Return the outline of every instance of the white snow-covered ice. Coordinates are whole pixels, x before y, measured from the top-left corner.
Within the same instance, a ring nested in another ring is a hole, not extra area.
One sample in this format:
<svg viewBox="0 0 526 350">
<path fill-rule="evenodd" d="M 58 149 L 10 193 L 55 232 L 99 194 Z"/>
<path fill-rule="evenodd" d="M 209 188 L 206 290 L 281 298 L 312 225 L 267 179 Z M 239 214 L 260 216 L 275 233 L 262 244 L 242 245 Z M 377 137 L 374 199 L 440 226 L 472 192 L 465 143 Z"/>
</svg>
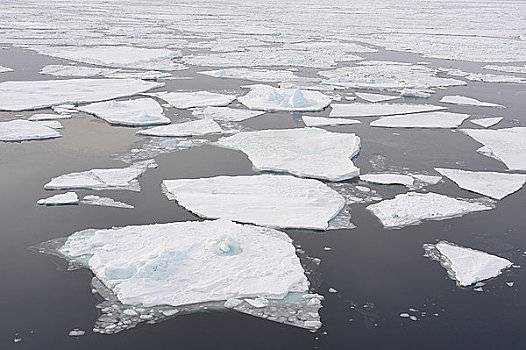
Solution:
<svg viewBox="0 0 526 350">
<path fill-rule="evenodd" d="M 8 67 L 2 66 L 0 64 L 0 73 L 12 72 L 13 70 L 13 69 Z"/>
<path fill-rule="evenodd" d="M 108 197 L 102 197 L 94 195 L 85 195 L 80 202 L 80 203 L 85 204 L 101 206 L 110 207 L 123 208 L 128 209 L 132 209 L 135 207 L 131 205 L 126 203 L 120 202 Z"/>
<path fill-rule="evenodd" d="M 44 113 L 40 113 L 38 114 L 34 114 L 27 120 L 32 121 L 43 121 L 61 119 L 70 119 L 72 118 L 70 114 L 58 114 Z"/>
<path fill-rule="evenodd" d="M 329 117 L 367 117 L 386 116 L 437 111 L 446 109 L 445 107 L 422 104 L 402 104 L 380 103 L 353 103 L 349 104 L 331 104 L 332 109 L 330 113 Z"/>
<path fill-rule="evenodd" d="M 261 111 L 255 111 L 244 109 L 236 109 L 228 107 L 207 107 L 193 110 L 192 113 L 193 116 L 204 119 L 212 119 L 218 121 L 233 122 L 237 122 L 252 118 L 266 113 Z"/>
<path fill-rule="evenodd" d="M 66 192 L 68 193 L 59 194 L 46 198 L 41 199 L 37 201 L 38 206 L 39 205 L 51 206 L 68 205 L 75 205 L 79 204 L 79 199 L 76 193 L 74 192 Z"/>
<path fill-rule="evenodd" d="M 471 122 L 474 124 L 487 128 L 497 124 L 504 118 L 500 117 L 490 117 L 490 118 L 470 119 L 470 123 Z"/>
<path fill-rule="evenodd" d="M 368 174 L 360 175 L 360 180 L 363 181 L 377 184 L 392 185 L 398 184 L 403 185 L 409 187 L 414 184 L 414 178 L 409 175 L 398 174 L 386 173 L 370 173 Z"/>
<path fill-rule="evenodd" d="M 343 118 L 332 118 L 318 117 L 306 116 L 302 116 L 302 119 L 305 125 L 310 127 L 323 126 L 344 125 L 357 124 L 362 123 L 358 120 L 349 119 Z"/>
<path fill-rule="evenodd" d="M 222 131 L 221 127 L 213 119 L 203 119 L 181 123 L 155 127 L 138 131 L 137 134 L 146 136 L 169 137 L 176 137 L 199 136 L 217 133 L 221 133 Z"/>
<path fill-rule="evenodd" d="M 376 120 L 370 123 L 370 126 L 397 128 L 455 128 L 461 125 L 465 119 L 469 118 L 470 114 L 453 113 L 451 112 L 438 111 L 434 112 L 418 113 L 403 115 L 387 116 Z"/>
<path fill-rule="evenodd" d="M 399 99 L 402 96 L 395 96 L 379 94 L 371 93 L 366 93 L 356 92 L 355 95 L 359 97 L 361 99 L 366 101 L 375 103 L 378 102 L 390 101 L 391 100 Z"/>
<path fill-rule="evenodd" d="M 480 101 L 476 99 L 468 97 L 456 95 L 454 96 L 444 96 L 440 101 L 440 102 L 450 104 L 465 105 L 472 106 L 489 107 L 493 107 L 506 108 L 506 107 L 498 104 Z"/>
<path fill-rule="evenodd" d="M 175 108 L 186 109 L 195 107 L 224 106 L 228 105 L 236 99 L 236 95 L 229 95 L 214 93 L 206 91 L 198 91 L 194 92 L 163 92 L 146 94 L 146 95 L 158 98 L 163 100 Z"/>
<path fill-rule="evenodd" d="M 0 122 L 0 141 L 8 142 L 9 141 L 18 141 L 41 140 L 61 137 L 61 134 L 52 128 L 44 125 L 39 122 L 18 119 L 5 122 Z"/>
<path fill-rule="evenodd" d="M 238 101 L 249 108 L 255 110 L 259 110 L 272 112 L 277 111 L 289 111 L 293 112 L 308 111 L 320 111 L 327 107 L 332 101 L 329 97 L 317 91 L 294 89 L 277 88 L 266 85 L 257 84 L 250 86 L 251 90 L 244 96 L 238 97 Z"/>
</svg>

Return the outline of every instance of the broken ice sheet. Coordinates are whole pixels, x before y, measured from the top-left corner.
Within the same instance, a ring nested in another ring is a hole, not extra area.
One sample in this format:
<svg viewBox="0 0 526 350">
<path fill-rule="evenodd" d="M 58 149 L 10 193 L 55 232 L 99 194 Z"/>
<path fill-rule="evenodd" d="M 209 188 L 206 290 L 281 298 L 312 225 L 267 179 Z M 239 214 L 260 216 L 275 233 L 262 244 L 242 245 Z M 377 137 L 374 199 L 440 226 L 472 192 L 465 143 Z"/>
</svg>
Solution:
<svg viewBox="0 0 526 350">
<path fill-rule="evenodd" d="M 472 129 L 462 129 L 461 131 L 471 137 L 478 142 L 482 143 L 484 146 L 478 149 L 477 152 L 501 161 L 511 170 L 526 170 L 526 127 L 516 127 L 496 130 Z"/>
<path fill-rule="evenodd" d="M 12 72 L 14 70 L 8 67 L 5 67 L 0 65 L 0 73 Z"/>
<path fill-rule="evenodd" d="M 157 166 L 153 160 L 146 160 L 148 161 L 137 162 L 126 168 L 95 169 L 63 175 L 54 178 L 43 187 L 47 190 L 80 189 L 107 190 L 125 190 L 140 191 L 140 187 L 137 180 L 147 169 Z"/>
<path fill-rule="evenodd" d="M 491 202 L 461 200 L 434 193 L 425 193 L 409 192 L 407 193 L 398 195 L 394 198 L 370 205 L 366 208 L 380 220 L 385 228 L 394 229 L 402 228 L 406 226 L 419 224 L 424 220 L 440 220 L 462 216 L 471 212 L 494 209 Z"/>
<path fill-rule="evenodd" d="M 80 202 L 80 203 L 85 204 L 101 206 L 110 207 L 122 208 L 129 209 L 133 209 L 134 207 L 133 205 L 129 205 L 129 204 L 113 200 L 112 198 L 106 197 L 101 197 L 94 195 L 87 195 L 86 194 Z"/>
<path fill-rule="evenodd" d="M 0 110 L 15 111 L 29 110 L 54 106 L 67 103 L 78 103 L 102 101 L 121 97 L 130 96 L 162 86 L 164 84 L 134 79 L 69 79 L 67 80 L 27 81 L 9 81 L 0 83 L 0 94 L 2 98 L 0 101 Z"/>
<path fill-rule="evenodd" d="M 39 205 L 51 206 L 68 205 L 77 205 L 79 204 L 79 200 L 77 194 L 74 192 L 69 192 L 62 194 L 58 194 L 50 197 L 38 200 L 37 203 Z"/>
<path fill-rule="evenodd" d="M 317 91 L 302 90 L 298 88 L 294 89 L 275 88 L 267 85 L 258 84 L 249 86 L 251 90 L 244 96 L 238 97 L 238 101 L 249 108 L 254 110 L 271 111 L 269 112 L 280 111 L 289 111 L 293 112 L 306 111 L 320 111 L 327 107 L 331 102 L 331 98 Z"/>
<path fill-rule="evenodd" d="M 150 93 L 146 95 L 163 100 L 175 108 L 186 109 L 196 107 L 219 106 L 226 106 L 236 99 L 236 95 L 229 95 L 207 92 L 209 91 L 197 91 L 195 92 L 168 92 Z"/>
<path fill-rule="evenodd" d="M 301 228 L 321 230 L 327 230 L 330 220 L 340 212 L 345 204 L 344 198 L 326 185 L 317 180 L 296 178 L 292 176 L 263 174 L 251 176 L 221 176 L 209 178 L 168 180 L 163 180 L 163 189 L 168 199 L 174 199 L 183 207 L 201 217 L 214 219 L 223 218 L 243 223 L 250 223 L 263 226 L 290 228 Z"/>
<path fill-rule="evenodd" d="M 27 120 L 32 121 L 43 121 L 61 119 L 70 119 L 72 118 L 70 114 L 53 114 L 42 113 L 38 114 L 34 114 Z"/>
<path fill-rule="evenodd" d="M 432 105 L 420 104 L 401 104 L 379 103 L 353 103 L 349 104 L 331 104 L 332 109 L 330 113 L 329 117 L 366 117 L 387 116 L 436 111 L 447 109 L 445 107 Z"/>
<path fill-rule="evenodd" d="M 473 81 L 477 81 L 489 83 L 526 83 L 526 78 L 508 75 L 483 74 L 481 73 L 471 73 L 463 77 L 467 80 Z"/>
<path fill-rule="evenodd" d="M 138 99 L 121 101 L 115 101 L 115 100 L 95 103 L 76 108 L 80 111 L 95 115 L 113 125 L 130 126 L 134 127 L 139 126 L 143 126 L 169 124 L 172 121 L 164 115 L 162 107 L 154 99 L 148 98 L 142 98 Z"/>
<path fill-rule="evenodd" d="M 370 93 L 363 93 L 357 92 L 354 94 L 363 100 L 370 102 L 376 103 L 377 102 L 381 102 L 398 99 L 402 96 L 395 96 L 378 94 Z"/>
<path fill-rule="evenodd" d="M 386 173 L 379 173 L 375 174 L 369 173 L 371 174 L 360 175 L 360 180 L 363 181 L 377 184 L 392 185 L 396 184 L 401 185 L 408 187 L 412 186 L 414 182 L 414 178 L 409 175 L 398 174 Z"/>
<path fill-rule="evenodd" d="M 138 147 L 121 154 L 114 154 L 113 159 L 121 161 L 128 164 L 135 162 L 154 158 L 162 154 L 170 153 L 194 147 L 200 146 L 209 142 L 209 140 L 203 139 L 173 138 L 163 138 L 158 137 L 146 139 L 142 145 Z"/>
<path fill-rule="evenodd" d="M 526 175 L 522 174 L 515 174 L 491 172 L 479 171 L 470 171 L 455 169 L 435 168 L 436 171 L 452 180 L 454 182 L 461 188 L 495 199 L 499 200 L 521 189 L 526 181 Z"/>
<path fill-rule="evenodd" d="M 199 108 L 192 111 L 192 115 L 199 118 L 206 119 L 212 119 L 218 121 L 233 122 L 237 122 L 252 118 L 266 113 L 261 111 L 255 111 L 244 109 L 236 109 L 228 107 L 207 107 L 205 108 Z"/>
<path fill-rule="evenodd" d="M 386 116 L 376 120 L 370 123 L 370 126 L 378 127 L 399 128 L 455 128 L 462 124 L 464 120 L 471 116 L 468 114 L 464 114 L 439 111 L 434 112 L 416 113 L 404 115 Z"/>
<path fill-rule="evenodd" d="M 503 270 L 511 266 L 512 262 L 506 259 L 480 251 L 455 245 L 446 241 L 441 241 L 436 244 L 424 244 L 425 256 L 439 262 L 446 270 L 450 278 L 457 281 L 458 285 L 464 287 L 469 286 L 481 281 L 495 277 L 501 274 Z"/>
<path fill-rule="evenodd" d="M 44 125 L 39 122 L 18 119 L 5 122 L 0 122 L 0 141 L 10 142 L 51 139 L 61 137 L 61 134 L 52 128 Z"/>
<path fill-rule="evenodd" d="M 470 119 L 470 123 L 471 122 L 474 124 L 487 128 L 497 124 L 504 118 L 500 117 L 490 117 L 490 118 Z"/>
<path fill-rule="evenodd" d="M 305 125 L 310 127 L 313 126 L 325 126 L 344 125 L 357 124 L 361 123 L 360 121 L 351 119 L 339 118 L 311 117 L 313 116 L 302 116 L 302 119 Z"/>
<path fill-rule="evenodd" d="M 193 121 L 156 127 L 138 131 L 137 134 L 139 135 L 163 137 L 174 137 L 199 136 L 217 133 L 221 133 L 222 131 L 221 127 L 213 119 L 202 119 Z"/>
<path fill-rule="evenodd" d="M 359 170 L 353 163 L 351 159 L 357 155 L 360 149 L 360 138 L 353 134 L 331 132 L 316 128 L 298 128 L 294 129 L 266 130 L 247 132 L 241 132 L 232 136 L 219 139 L 217 145 L 228 148 L 240 150 L 247 155 L 255 168 L 261 171 L 287 172 L 299 176 L 317 178 L 332 181 L 340 181 L 352 178 L 359 175 Z"/>
<path fill-rule="evenodd" d="M 474 106 L 487 107 L 493 107 L 506 108 L 506 107 L 498 104 L 480 101 L 476 99 L 463 96 L 456 95 L 454 96 L 445 96 L 439 101 L 443 103 L 462 105 Z"/>
</svg>

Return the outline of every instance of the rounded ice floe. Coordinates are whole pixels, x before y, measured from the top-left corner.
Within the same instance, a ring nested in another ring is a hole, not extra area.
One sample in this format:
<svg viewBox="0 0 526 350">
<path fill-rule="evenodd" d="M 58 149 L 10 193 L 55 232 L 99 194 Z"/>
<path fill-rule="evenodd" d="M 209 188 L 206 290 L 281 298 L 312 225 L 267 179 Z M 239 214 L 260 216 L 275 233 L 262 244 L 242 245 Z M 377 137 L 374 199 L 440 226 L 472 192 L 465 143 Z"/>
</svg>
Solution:
<svg viewBox="0 0 526 350">
<path fill-rule="evenodd" d="M 455 128 L 462 124 L 464 120 L 471 116 L 468 114 L 464 114 L 439 111 L 434 112 L 418 113 L 403 115 L 399 115 L 383 117 L 370 123 L 370 126 L 394 128 Z"/>
<path fill-rule="evenodd" d="M 176 108 L 185 109 L 197 107 L 220 106 L 226 106 L 236 99 L 236 95 L 229 95 L 214 93 L 206 91 L 197 91 L 195 92 L 168 92 L 150 93 L 146 95 L 161 99 Z"/>
<path fill-rule="evenodd" d="M 349 104 L 331 104 L 332 109 L 330 113 L 329 117 L 371 117 L 382 116 L 401 115 L 406 114 L 428 112 L 447 109 L 445 107 L 422 104 L 405 104 L 383 103 L 353 103 Z"/>
<path fill-rule="evenodd" d="M 434 193 L 425 193 L 410 192 L 397 195 L 394 199 L 386 200 L 375 204 L 369 205 L 366 209 L 373 213 L 382 223 L 385 228 L 395 229 L 417 224 L 424 220 L 441 220 L 449 218 L 461 216 L 471 212 L 489 210 L 493 208 L 489 203 L 461 200 Z"/>
<path fill-rule="evenodd" d="M 176 137 L 199 136 L 217 133 L 221 133 L 222 131 L 221 127 L 213 119 L 203 119 L 183 123 L 160 126 L 144 130 L 139 130 L 136 134 L 149 136 L 168 137 Z"/>
<path fill-rule="evenodd" d="M 177 306 L 240 298 L 253 298 L 260 305 L 264 299 L 283 299 L 289 292 L 307 292 L 308 282 L 290 238 L 282 232 L 267 228 L 237 224 L 224 220 L 197 222 L 182 222 L 136 226 L 108 229 L 93 229 L 81 231 L 71 235 L 60 249 L 61 254 L 85 263 L 104 284 L 114 292 L 123 304 L 150 306 L 163 305 Z M 214 242 L 224 241 L 226 236 L 242 248 L 234 254 L 217 254 Z"/>
<path fill-rule="evenodd" d="M 255 110 L 259 110 L 272 112 L 279 111 L 320 111 L 327 107 L 331 102 L 331 98 L 317 91 L 277 88 L 266 85 L 257 84 L 251 86 L 251 91 L 244 96 L 238 97 L 238 101 L 249 108 Z"/>
<path fill-rule="evenodd" d="M 298 176 L 316 178 L 332 181 L 340 181 L 359 176 L 359 170 L 353 163 L 351 159 L 358 154 L 360 147 L 360 138 L 354 134 L 336 133 L 316 128 L 297 128 L 295 129 L 267 130 L 248 132 L 241 132 L 229 137 L 221 138 L 216 144 L 220 146 L 240 150 L 246 154 L 256 169 L 264 171 L 287 172 Z"/>
<path fill-rule="evenodd" d="M 69 192 L 62 194 L 58 194 L 47 198 L 38 200 L 37 203 L 39 205 L 53 206 L 64 205 L 75 205 L 79 204 L 79 199 L 76 193 L 74 192 Z"/>
<path fill-rule="evenodd" d="M 338 214 L 345 205 L 345 199 L 339 194 L 320 181 L 309 179 L 303 179 L 285 175 L 274 175 L 266 174 L 250 176 L 221 176 L 209 178 L 168 180 L 163 180 L 163 188 L 168 199 L 174 199 L 183 207 L 201 217 L 210 219 L 223 218 L 243 223 L 250 223 L 263 226 L 275 227 L 326 230 L 330 220 Z"/>
<path fill-rule="evenodd" d="M 377 184 L 392 185 L 396 184 L 403 185 L 408 187 L 412 186 L 414 182 L 414 178 L 409 175 L 398 174 L 382 173 L 376 174 L 370 174 L 360 175 L 360 180 L 363 181 Z"/>
<path fill-rule="evenodd" d="M 506 108 L 506 107 L 501 105 L 487 102 L 483 102 L 476 99 L 463 96 L 456 95 L 454 96 L 445 96 L 439 101 L 443 103 L 462 105 L 476 106 L 487 107 L 495 107 Z"/>
<path fill-rule="evenodd" d="M 56 138 L 61 137 L 61 134 L 55 130 L 38 122 L 23 120 L 18 119 L 6 122 L 0 122 L 0 141 L 10 142 L 11 141 L 20 141 L 39 140 Z"/>
</svg>

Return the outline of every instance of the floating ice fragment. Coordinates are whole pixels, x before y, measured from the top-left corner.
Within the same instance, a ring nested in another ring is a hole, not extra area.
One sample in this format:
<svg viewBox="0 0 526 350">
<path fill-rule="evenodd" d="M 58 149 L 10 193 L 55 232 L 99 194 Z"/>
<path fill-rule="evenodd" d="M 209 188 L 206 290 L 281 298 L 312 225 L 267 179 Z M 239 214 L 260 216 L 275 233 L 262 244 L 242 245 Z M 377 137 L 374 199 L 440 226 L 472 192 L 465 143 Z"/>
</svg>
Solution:
<svg viewBox="0 0 526 350">
<path fill-rule="evenodd" d="M 268 306 L 269 303 L 267 299 L 263 298 L 256 298 L 254 299 L 244 299 L 244 301 L 248 303 L 252 306 L 256 308 L 262 308 Z"/>
<path fill-rule="evenodd" d="M 138 131 L 137 134 L 141 135 L 163 137 L 182 137 L 198 135 L 198 136 L 217 133 L 221 133 L 222 131 L 221 127 L 212 119 L 202 119 L 204 120 L 199 120 L 176 124 L 173 124 L 165 126 L 160 126 L 148 129 Z"/>
<path fill-rule="evenodd" d="M 291 228 L 302 228 L 324 230 L 328 228 L 328 222 L 339 213 L 345 204 L 344 198 L 335 191 L 317 180 L 303 179 L 285 175 L 274 175 L 267 174 L 251 176 L 222 176 L 209 178 L 193 179 L 163 180 L 163 188 L 168 199 L 175 199 L 180 205 L 199 216 L 205 218 L 223 218 L 244 223 L 250 223 L 263 226 Z"/>
<path fill-rule="evenodd" d="M 62 194 L 58 194 L 47 198 L 38 200 L 37 203 L 39 205 L 53 206 L 64 205 L 75 205 L 79 204 L 79 200 L 77 194 L 74 192 L 69 192 Z"/>
<path fill-rule="evenodd" d="M 493 70 L 502 72 L 526 74 L 526 65 L 520 66 L 507 66 L 491 65 L 487 65 L 482 68 L 489 70 Z"/>
<path fill-rule="evenodd" d="M 357 92 L 354 94 L 363 100 L 370 102 L 376 103 L 377 102 L 381 102 L 398 99 L 401 96 L 394 96 L 378 94 L 370 93 L 361 93 Z"/>
<path fill-rule="evenodd" d="M 228 107 L 207 107 L 203 109 L 197 109 L 192 111 L 192 115 L 204 119 L 212 119 L 217 121 L 236 122 L 242 121 L 251 118 L 264 114 L 266 112 L 255 111 L 243 109 L 236 109 Z"/>
<path fill-rule="evenodd" d="M 231 298 L 225 301 L 224 305 L 227 308 L 233 308 L 239 305 L 243 302 L 243 300 L 235 298 Z"/>
<path fill-rule="evenodd" d="M 82 77 L 87 78 L 97 76 L 104 76 L 111 73 L 116 72 L 116 70 L 108 68 L 94 67 L 69 65 L 49 65 L 42 68 L 38 73 L 45 75 L 51 75 L 59 77 Z"/>
<path fill-rule="evenodd" d="M 71 119 L 71 115 L 69 114 L 49 114 L 43 113 L 41 114 L 35 114 L 28 118 L 29 121 L 44 121 L 48 120 L 65 119 Z"/>
<path fill-rule="evenodd" d="M 405 115 L 399 115 L 383 117 L 370 123 L 370 126 L 380 127 L 397 128 L 455 128 L 462 124 L 464 120 L 470 117 L 470 115 L 450 112 L 436 111 L 438 112 L 417 113 Z"/>
<path fill-rule="evenodd" d="M 400 91 L 400 95 L 403 97 L 425 98 L 429 98 L 431 96 L 431 92 L 433 91 L 427 90 L 413 89 L 407 88 Z"/>
<path fill-rule="evenodd" d="M 240 68 L 228 68 L 224 69 L 197 72 L 200 74 L 202 74 L 220 78 L 228 78 L 248 80 L 262 82 L 275 82 L 292 81 L 299 79 L 292 71 L 284 70 L 271 70 Z"/>
<path fill-rule="evenodd" d="M 244 96 L 238 97 L 238 101 L 251 109 L 256 110 L 271 111 L 269 112 L 280 111 L 321 111 L 331 103 L 331 98 L 317 91 L 294 89 L 276 88 L 266 85 L 257 84 L 250 86 L 251 91 Z"/>
<path fill-rule="evenodd" d="M 402 318 L 408 318 L 411 316 L 407 313 L 401 313 L 399 316 Z"/>
<path fill-rule="evenodd" d="M 360 180 L 367 182 L 378 184 L 391 185 L 398 184 L 403 185 L 409 187 L 413 185 L 414 181 L 413 177 L 409 175 L 397 174 L 382 173 L 380 174 L 370 174 L 360 175 Z"/>
<path fill-rule="evenodd" d="M 483 74 L 481 73 L 470 73 L 463 78 L 472 81 L 476 81 L 492 83 L 526 83 L 526 78 L 508 75 Z"/>
<path fill-rule="evenodd" d="M 470 122 L 483 127 L 486 128 L 490 127 L 499 123 L 503 118 L 501 117 L 494 117 L 492 118 L 487 118 L 475 119 L 471 119 Z"/>
<path fill-rule="evenodd" d="M 376 103 L 372 104 L 368 103 L 354 103 L 350 104 L 331 104 L 332 109 L 330 113 L 329 117 L 369 117 L 384 116 L 408 114 L 434 111 L 447 109 L 444 107 L 432 105 L 404 104 Z"/>
<path fill-rule="evenodd" d="M 59 121 L 55 120 L 46 120 L 42 121 L 38 121 L 38 123 L 47 127 L 54 129 L 61 129 L 63 128 L 62 124 Z"/>
<path fill-rule="evenodd" d="M 52 128 L 45 126 L 38 122 L 36 122 L 18 119 L 6 122 L 0 122 L 0 141 L 10 142 L 11 141 L 18 141 L 41 140 L 61 137 L 61 134 Z"/>
<path fill-rule="evenodd" d="M 72 337 L 77 337 L 85 335 L 86 332 L 83 330 L 76 328 L 69 331 L 68 335 Z"/>
<path fill-rule="evenodd" d="M 122 202 L 116 201 L 111 198 L 107 197 L 101 197 L 94 195 L 85 195 L 81 201 L 82 204 L 96 205 L 100 206 L 121 208 L 132 209 L 135 207 L 133 206 Z"/>
<path fill-rule="evenodd" d="M 207 92 L 209 91 L 197 91 L 195 92 L 168 92 L 150 93 L 145 95 L 159 98 L 163 100 L 174 107 L 181 109 L 186 109 L 196 107 L 221 106 L 226 106 L 236 99 L 236 95 L 229 95 Z"/>
<path fill-rule="evenodd" d="M 338 292 L 334 287 L 333 289 L 332 287 L 328 289 L 329 293 L 337 293 Z"/>
<path fill-rule="evenodd" d="M 8 67 L 0 66 L 0 73 L 12 72 L 14 70 Z"/>
<path fill-rule="evenodd" d="M 427 184 L 434 185 L 438 183 L 442 178 L 441 176 L 424 175 L 420 174 L 411 174 L 411 175 L 414 179 Z"/>
<path fill-rule="evenodd" d="M 339 181 L 352 178 L 359 175 L 359 170 L 353 163 L 351 159 L 358 154 L 360 147 L 360 139 L 354 134 L 335 133 L 316 128 L 298 128 L 294 129 L 268 130 L 249 132 L 241 132 L 235 135 L 219 139 L 217 145 L 228 148 L 237 149 L 247 154 L 254 167 L 261 171 L 287 172 L 298 176 L 324 179 L 332 181 Z"/>
<path fill-rule="evenodd" d="M 356 124 L 361 123 L 361 122 L 357 120 L 341 118 L 332 118 L 318 117 L 306 116 L 302 116 L 302 119 L 305 125 L 310 127 L 311 126 L 322 126 L 345 125 Z"/>
<path fill-rule="evenodd" d="M 462 105 L 476 106 L 485 107 L 493 107 L 506 108 L 506 107 L 501 105 L 487 102 L 483 102 L 475 99 L 463 96 L 456 95 L 454 96 L 445 96 L 439 101 L 443 103 Z"/>
</svg>

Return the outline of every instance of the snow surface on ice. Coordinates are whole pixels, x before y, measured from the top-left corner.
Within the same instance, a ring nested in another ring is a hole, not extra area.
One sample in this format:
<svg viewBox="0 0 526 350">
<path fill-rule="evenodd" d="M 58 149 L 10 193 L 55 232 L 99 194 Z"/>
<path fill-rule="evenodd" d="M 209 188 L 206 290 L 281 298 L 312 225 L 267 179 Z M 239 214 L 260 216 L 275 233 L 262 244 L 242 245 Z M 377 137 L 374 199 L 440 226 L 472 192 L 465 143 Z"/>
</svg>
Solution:
<svg viewBox="0 0 526 350">
<path fill-rule="evenodd" d="M 87 78 L 97 76 L 104 76 L 108 74 L 113 73 L 117 71 L 116 69 L 96 67 L 83 66 L 67 65 L 49 65 L 42 68 L 38 73 L 45 75 L 50 75 L 60 77 L 82 77 Z"/>
<path fill-rule="evenodd" d="M 15 120 L 4 122 L 0 122 L 0 141 L 8 142 L 9 141 L 18 141 L 41 140 L 61 137 L 61 134 L 55 130 L 40 123 L 26 120 L 17 119 Z"/>
<path fill-rule="evenodd" d="M 482 68 L 489 70 L 493 70 L 502 72 L 515 73 L 526 74 L 526 65 L 520 66 L 511 66 L 491 65 L 487 65 Z"/>
<path fill-rule="evenodd" d="M 455 128 L 462 124 L 464 120 L 470 117 L 470 115 L 450 112 L 437 111 L 437 112 L 418 113 L 405 115 L 399 115 L 383 117 L 370 123 L 370 126 L 383 127 L 416 128 Z"/>
<path fill-rule="evenodd" d="M 8 67 L 0 66 L 0 73 L 12 72 L 14 70 Z"/>
<path fill-rule="evenodd" d="M 197 73 L 220 78 L 227 78 L 248 80 L 262 82 L 282 82 L 300 80 L 292 71 L 284 70 L 266 70 L 260 69 L 238 68 L 226 68 L 226 69 L 203 71 Z"/>
<path fill-rule="evenodd" d="M 62 129 L 63 127 L 63 126 L 59 121 L 55 120 L 44 120 L 42 121 L 37 121 L 37 123 L 53 129 Z"/>
<path fill-rule="evenodd" d="M 38 200 L 37 203 L 39 205 L 53 206 L 62 205 L 75 205 L 79 204 L 79 199 L 76 193 L 74 192 L 69 192 L 62 194 L 58 194 L 50 197 Z"/>
<path fill-rule="evenodd" d="M 332 109 L 330 113 L 329 117 L 370 117 L 383 116 L 398 115 L 416 113 L 429 112 L 447 109 L 445 107 L 425 104 L 402 104 L 380 103 L 352 103 L 350 104 L 331 104 Z"/>
<path fill-rule="evenodd" d="M 441 176 L 426 175 L 420 174 L 411 174 L 411 175 L 415 180 L 432 185 L 434 185 L 438 183 L 442 178 Z"/>
<path fill-rule="evenodd" d="M 485 74 L 479 73 L 470 73 L 464 77 L 466 80 L 483 82 L 490 83 L 526 83 L 526 78 L 516 76 L 506 75 Z"/>
<path fill-rule="evenodd" d="M 408 187 L 413 185 L 414 181 L 413 176 L 400 174 L 382 173 L 375 174 L 369 173 L 371 174 L 360 175 L 360 180 L 363 181 L 378 184 L 383 184 L 387 185 L 396 184 L 403 185 Z"/>
<path fill-rule="evenodd" d="M 402 96 L 394 96 L 378 94 L 370 93 L 364 93 L 356 92 L 355 95 L 362 99 L 366 101 L 375 103 L 376 102 L 382 102 L 398 99 Z"/>
<path fill-rule="evenodd" d="M 172 121 L 164 115 L 162 107 L 154 99 L 148 98 L 141 98 L 139 99 L 120 101 L 115 100 L 95 103 L 76 108 L 80 111 L 95 115 L 113 125 L 132 126 L 142 126 L 168 124 Z"/>
<path fill-rule="evenodd" d="M 461 188 L 495 199 L 499 200 L 516 191 L 520 190 L 526 181 L 526 175 L 520 174 L 515 174 L 479 171 L 470 171 L 455 169 L 435 168 L 436 171 L 452 180 L 454 182 Z"/>
<path fill-rule="evenodd" d="M 330 220 L 338 214 L 345 204 L 344 198 L 326 185 L 319 181 L 311 179 L 302 179 L 287 175 L 277 175 L 265 174 L 250 176 L 221 176 L 209 178 L 168 180 L 163 180 L 163 189 L 169 199 L 174 199 L 183 207 L 201 217 L 210 219 L 223 218 L 243 223 L 250 223 L 262 226 L 324 230 L 328 228 Z"/>
<path fill-rule="evenodd" d="M 150 93 L 145 95 L 160 98 L 172 106 L 181 109 L 186 109 L 194 107 L 222 106 L 226 106 L 236 99 L 236 95 L 229 95 L 207 92 L 209 91 L 198 91 L 194 92 L 168 92 Z"/>
<path fill-rule="evenodd" d="M 233 122 L 237 122 L 252 118 L 261 115 L 266 112 L 248 110 L 244 109 L 236 109 L 228 107 L 207 107 L 203 109 L 202 108 L 193 110 L 192 113 L 193 116 L 204 119 L 212 119 L 218 121 Z"/>
<path fill-rule="evenodd" d="M 321 111 L 331 103 L 331 98 L 317 91 L 313 91 L 297 89 L 292 89 L 276 88 L 266 85 L 257 84 L 251 86 L 250 92 L 243 96 L 238 97 L 238 101 L 253 110 L 274 111 Z"/>
<path fill-rule="evenodd" d="M 491 210 L 493 207 L 488 204 L 480 202 L 461 200 L 434 193 L 424 193 L 410 192 L 398 195 L 393 199 L 387 200 L 374 204 L 368 206 L 367 209 L 373 213 L 382 223 L 385 228 L 396 229 L 411 225 L 419 224 L 424 220 L 441 220 L 454 217 L 462 216 L 471 212 L 486 210 Z"/>
<path fill-rule="evenodd" d="M 120 97 L 130 96 L 162 86 L 164 84 L 133 79 L 71 79 L 67 80 L 27 81 L 9 81 L 0 83 L 0 94 L 2 98 L 0 101 L 0 110 L 15 111 L 29 110 L 48 107 L 68 103 L 76 103 L 93 102 L 112 99 Z"/>
<path fill-rule="evenodd" d="M 476 99 L 463 96 L 456 95 L 454 96 L 445 96 L 439 101 L 443 103 L 462 105 L 476 106 L 487 107 L 495 107 L 506 108 L 506 107 L 501 105 L 477 100 Z"/>
<path fill-rule="evenodd" d="M 341 118 L 332 118 L 318 117 L 306 116 L 302 116 L 302 119 L 305 125 L 311 127 L 319 126 L 323 126 L 342 125 L 357 124 L 362 123 L 358 120 L 349 119 Z"/>
<path fill-rule="evenodd" d="M 247 132 L 241 132 L 232 136 L 222 138 L 218 140 L 217 145 L 238 150 L 244 152 L 257 170 L 266 171 L 287 172 L 297 176 L 323 179 L 331 181 L 339 181 L 352 178 L 359 175 L 359 170 L 353 163 L 351 159 L 358 154 L 360 147 L 360 139 L 354 134 L 336 133 L 316 128 L 298 128 L 294 129 L 266 130 Z"/>
<path fill-rule="evenodd" d="M 71 115 L 69 114 L 53 114 L 42 113 L 38 114 L 34 114 L 27 120 L 32 121 L 43 121 L 61 119 L 71 119 Z"/>
<path fill-rule="evenodd" d="M 489 117 L 491 118 L 472 119 L 469 121 L 471 122 L 482 127 L 487 128 L 497 124 L 504 118 L 500 117 Z"/>
<path fill-rule="evenodd" d="M 94 195 L 87 195 L 85 196 L 84 196 L 80 203 L 85 204 L 101 206 L 110 207 L 132 209 L 135 207 L 133 206 L 122 202 L 116 201 L 111 198 L 107 197 L 101 197 Z"/>
<path fill-rule="evenodd" d="M 138 131 L 137 134 L 141 135 L 163 137 L 175 137 L 198 136 L 216 133 L 221 133 L 222 131 L 221 127 L 213 119 L 202 119 L 193 121 L 156 127 Z"/>
</svg>

